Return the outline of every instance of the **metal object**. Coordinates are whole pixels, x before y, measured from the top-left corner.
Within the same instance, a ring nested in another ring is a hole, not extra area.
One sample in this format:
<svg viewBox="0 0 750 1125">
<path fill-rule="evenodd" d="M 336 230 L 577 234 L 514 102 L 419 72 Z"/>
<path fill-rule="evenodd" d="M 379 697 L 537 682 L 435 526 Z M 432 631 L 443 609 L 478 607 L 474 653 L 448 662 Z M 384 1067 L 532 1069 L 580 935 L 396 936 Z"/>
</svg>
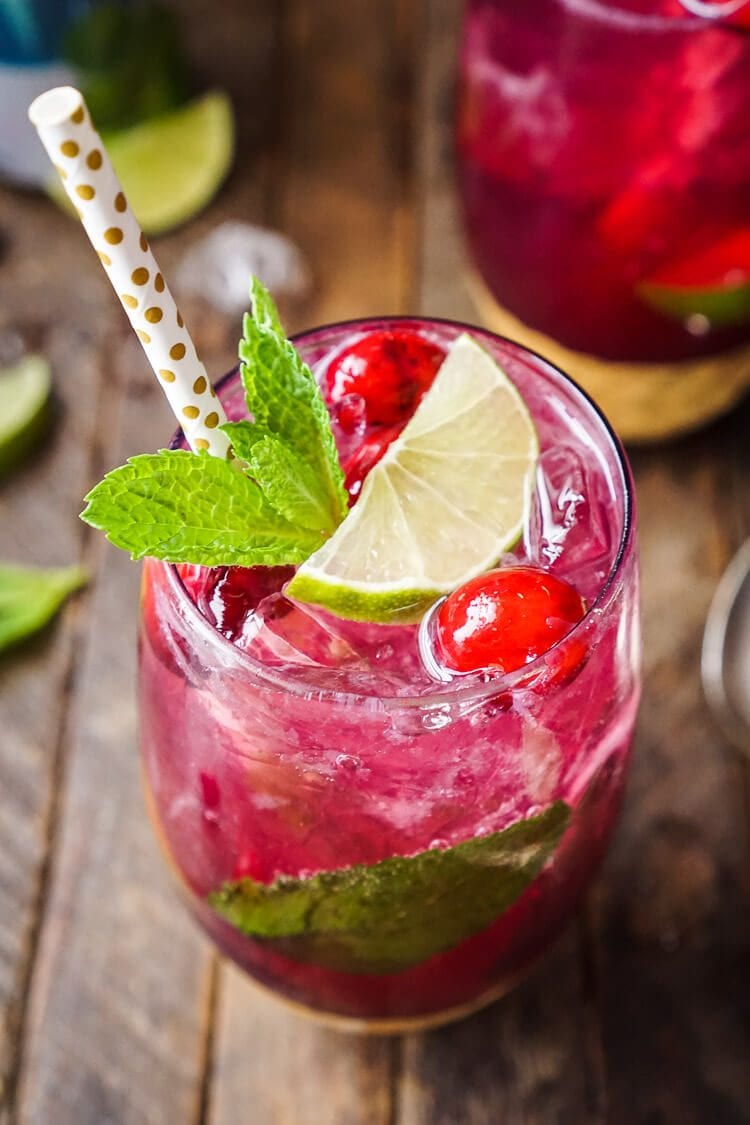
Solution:
<svg viewBox="0 0 750 1125">
<path fill-rule="evenodd" d="M 720 580 L 709 610 L 703 641 L 701 669 L 705 695 L 715 717 L 726 737 L 737 747 L 750 755 L 750 539 L 748 539 L 733 558 Z"/>
</svg>

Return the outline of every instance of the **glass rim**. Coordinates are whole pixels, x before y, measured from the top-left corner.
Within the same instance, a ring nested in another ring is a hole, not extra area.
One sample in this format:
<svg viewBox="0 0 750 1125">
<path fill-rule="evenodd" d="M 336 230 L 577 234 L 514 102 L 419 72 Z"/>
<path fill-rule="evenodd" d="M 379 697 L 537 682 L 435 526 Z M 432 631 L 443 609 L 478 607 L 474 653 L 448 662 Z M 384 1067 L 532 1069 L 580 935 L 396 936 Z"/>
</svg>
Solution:
<svg viewBox="0 0 750 1125">
<path fill-rule="evenodd" d="M 561 6 L 568 12 L 585 19 L 631 31 L 664 32 L 675 31 L 696 32 L 710 28 L 732 31 L 738 30 L 722 21 L 741 7 L 745 0 L 726 0 L 722 3 L 711 4 L 702 0 L 693 0 L 696 7 L 692 10 L 686 7 L 681 15 L 658 14 L 634 11 L 620 6 L 617 0 L 611 4 L 601 0 L 560 0 Z"/>
<path fill-rule="evenodd" d="M 580 635 L 599 617 L 610 597 L 634 538 L 634 488 L 630 468 L 622 443 L 607 418 L 594 400 L 575 380 L 550 361 L 525 345 L 484 328 L 448 318 L 402 314 L 364 317 L 334 322 L 296 333 L 289 338 L 295 343 L 307 342 L 337 331 L 361 332 L 373 325 L 415 323 L 446 326 L 460 332 L 470 332 L 515 348 L 571 387 L 588 411 L 595 416 L 615 454 L 624 500 L 621 534 L 616 554 L 601 588 L 581 619 L 552 647 L 514 672 L 491 675 L 489 679 L 478 681 L 479 673 L 467 675 L 463 686 L 458 678 L 451 681 L 451 689 L 416 695 L 380 695 L 330 688 L 320 688 L 279 669 L 270 667 L 233 643 L 203 615 L 189 594 L 175 564 L 156 560 L 166 571 L 170 587 L 179 602 L 181 610 L 203 634 L 222 650 L 231 652 L 240 666 L 246 665 L 253 678 L 287 694 L 309 697 L 317 702 L 327 701 L 379 707 L 387 711 L 409 710 L 491 698 L 513 689 L 523 680 L 532 679 L 547 667 L 547 656 Z M 239 372 L 239 363 L 216 382 L 217 393 Z M 171 438 L 169 449 L 179 448 L 184 441 L 184 432 L 180 427 Z"/>
</svg>

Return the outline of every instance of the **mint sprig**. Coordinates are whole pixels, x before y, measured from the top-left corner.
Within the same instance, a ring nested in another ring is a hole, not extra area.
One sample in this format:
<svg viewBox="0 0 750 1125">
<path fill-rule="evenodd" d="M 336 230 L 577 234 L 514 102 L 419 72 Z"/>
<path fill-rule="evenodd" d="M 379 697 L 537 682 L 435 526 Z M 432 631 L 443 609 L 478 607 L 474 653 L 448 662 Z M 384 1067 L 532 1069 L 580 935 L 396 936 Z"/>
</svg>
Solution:
<svg viewBox="0 0 750 1125">
<path fill-rule="evenodd" d="M 348 512 L 348 499 L 326 408 L 313 374 L 281 329 L 277 311 L 271 297 L 255 277 L 251 283 L 252 316 L 246 313 L 243 323 L 244 335 L 239 347 L 240 367 L 247 407 L 253 423 L 229 423 L 223 427 L 239 456 L 247 461 L 251 474 L 265 493 L 277 492 L 281 478 L 306 475 L 306 492 L 313 484 L 315 492 L 315 507 L 324 519 L 321 529 L 331 534 Z M 254 447 L 269 435 L 278 456 L 269 455 L 268 443 L 259 453 Z"/>
<path fill-rule="evenodd" d="M 0 651 L 32 635 L 44 627 L 58 611 L 67 597 L 87 582 L 87 576 L 84 570 L 76 566 L 51 569 L 41 569 L 2 565 L 0 569 Z"/>
<path fill-rule="evenodd" d="M 444 850 L 432 849 L 410 857 L 393 857 L 371 865 L 358 865 L 301 878 L 282 877 L 269 886 L 247 878 L 226 884 L 208 898 L 209 903 L 219 914 L 247 935 L 265 942 L 294 959 L 352 973 L 388 973 L 402 971 L 452 947 L 489 926 L 524 892 L 552 855 L 568 825 L 572 811 L 564 801 L 557 801 L 540 814 L 517 822 L 502 831 L 468 841 Z"/>
<path fill-rule="evenodd" d="M 134 560 L 148 556 L 175 563 L 186 562 L 208 566 L 300 564 L 331 535 L 349 508 L 327 410 L 312 373 L 283 333 L 276 307 L 268 291 L 254 278 L 251 287 L 253 313 L 244 318 L 244 337 L 240 345 L 241 373 L 251 420 L 225 424 L 237 460 L 231 463 L 199 453 L 178 450 L 139 455 L 106 475 L 86 497 L 83 520 L 104 532 L 113 544 L 129 552 Z"/>
<path fill-rule="evenodd" d="M 320 534 L 289 522 L 270 505 L 254 481 L 229 462 L 207 455 L 180 450 L 164 451 L 136 456 L 110 473 L 86 496 L 87 506 L 81 517 L 92 526 L 102 530 L 114 545 L 130 552 L 133 560 L 148 556 L 176 563 L 187 562 L 208 566 L 217 565 L 268 566 L 302 561 L 323 541 Z"/>
</svg>

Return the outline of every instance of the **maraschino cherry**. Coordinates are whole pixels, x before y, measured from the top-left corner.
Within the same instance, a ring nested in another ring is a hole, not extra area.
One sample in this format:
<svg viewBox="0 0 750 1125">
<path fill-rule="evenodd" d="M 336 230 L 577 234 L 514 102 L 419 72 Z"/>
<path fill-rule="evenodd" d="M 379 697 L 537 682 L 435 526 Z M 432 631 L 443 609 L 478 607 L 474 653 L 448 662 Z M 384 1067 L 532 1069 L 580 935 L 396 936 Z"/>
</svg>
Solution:
<svg viewBox="0 0 750 1125">
<path fill-rule="evenodd" d="M 445 356 L 444 350 L 411 329 L 395 328 L 374 331 L 356 341 L 337 355 L 329 365 L 323 380 L 327 401 L 334 407 L 348 396 L 357 394 L 364 401 L 367 424 L 388 426 L 405 422 L 412 414 L 424 392 L 428 389 Z"/>
<path fill-rule="evenodd" d="M 443 664 L 451 670 L 463 673 L 487 669 L 496 669 L 504 673 L 513 672 L 543 654 L 564 637 L 586 612 L 585 601 L 572 586 L 543 569 L 531 566 L 519 565 L 499 568 L 470 580 L 450 595 L 438 610 L 436 625 L 438 654 Z"/>
</svg>

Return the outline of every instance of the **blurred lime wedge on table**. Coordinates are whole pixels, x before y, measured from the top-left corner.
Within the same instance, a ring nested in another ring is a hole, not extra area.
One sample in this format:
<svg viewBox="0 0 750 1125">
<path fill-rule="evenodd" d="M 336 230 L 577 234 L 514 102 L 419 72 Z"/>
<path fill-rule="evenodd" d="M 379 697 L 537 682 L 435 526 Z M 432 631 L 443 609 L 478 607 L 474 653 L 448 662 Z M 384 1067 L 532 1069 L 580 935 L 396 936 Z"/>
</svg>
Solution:
<svg viewBox="0 0 750 1125">
<path fill-rule="evenodd" d="M 710 247 L 663 268 L 639 284 L 638 291 L 642 299 L 652 307 L 677 319 L 683 320 L 696 315 L 704 316 L 714 326 L 724 326 L 742 323 L 750 318 L 750 231 L 742 230 L 734 233 Z"/>
<path fill-rule="evenodd" d="M 61 568 L 39 569 L 0 564 L 0 652 L 39 631 L 53 618 L 69 595 L 87 583 L 87 574 L 82 568 L 75 566 Z"/>
<path fill-rule="evenodd" d="M 49 365 L 43 357 L 31 354 L 11 367 L 0 370 L 0 475 L 15 467 L 38 443 L 43 437 L 51 417 L 50 398 L 51 383 Z"/>
<path fill-rule="evenodd" d="M 212 92 L 167 115 L 153 118 L 131 128 L 104 136 L 106 147 L 138 222 L 148 234 L 158 234 L 185 222 L 203 209 L 215 195 L 231 166 L 234 148 L 234 125 L 230 99 L 222 92 Z M 71 206 L 59 180 L 50 180 L 50 196 L 70 212 Z"/>
<path fill-rule="evenodd" d="M 490 355 L 467 334 L 457 339 L 410 422 L 366 478 L 358 502 L 330 539 L 301 566 L 287 588 L 289 596 L 330 609 L 341 617 L 385 623 L 415 621 L 435 599 L 492 566 L 518 539 L 526 520 L 538 450 L 538 439 L 530 414 L 518 391 Z"/>
</svg>

